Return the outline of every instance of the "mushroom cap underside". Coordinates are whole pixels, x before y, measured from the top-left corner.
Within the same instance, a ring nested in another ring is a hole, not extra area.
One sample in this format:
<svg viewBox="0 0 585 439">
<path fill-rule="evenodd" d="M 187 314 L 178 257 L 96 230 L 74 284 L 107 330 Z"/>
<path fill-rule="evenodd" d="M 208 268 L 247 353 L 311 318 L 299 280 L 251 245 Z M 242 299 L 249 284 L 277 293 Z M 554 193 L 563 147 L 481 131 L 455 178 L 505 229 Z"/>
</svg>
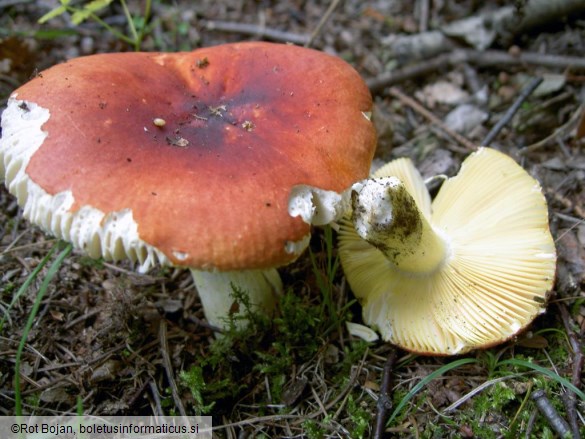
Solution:
<svg viewBox="0 0 585 439">
<path fill-rule="evenodd" d="M 349 221 L 342 223 L 339 241 L 341 261 L 349 283 L 362 304 L 364 321 L 378 329 L 384 339 L 408 350 L 425 354 L 446 355 L 456 354 L 501 343 L 516 334 L 544 310 L 547 296 L 553 285 L 556 265 L 556 252 L 549 228 L 547 206 L 539 184 L 508 156 L 489 148 L 481 148 L 464 161 L 458 175 L 445 181 L 431 206 L 423 190 L 425 182 L 409 160 L 402 159 L 389 163 L 373 176 L 395 176 L 401 179 L 436 232 L 445 238 L 449 250 L 447 258 L 436 271 L 422 275 L 402 272 L 390 263 L 380 251 L 360 238 Z"/>
<path fill-rule="evenodd" d="M 289 45 L 255 42 L 223 45 L 181 53 L 137 53 L 103 54 L 74 59 L 46 70 L 14 92 L 4 116 L 0 155 L 9 189 L 24 202 L 39 204 L 29 216 L 44 218 L 42 226 L 58 236 L 71 235 L 71 224 L 54 226 L 52 208 L 62 197 L 70 200 L 59 205 L 62 222 L 76 223 L 78 214 L 88 208 L 102 216 L 95 221 L 97 229 L 85 234 L 103 234 L 102 225 L 120 217 L 130 217 L 138 245 L 154 249 L 160 258 L 174 264 L 204 269 L 231 270 L 275 267 L 296 259 L 310 231 L 309 225 L 287 213 L 289 192 L 295 185 L 304 184 L 339 192 L 367 175 L 375 146 L 375 129 L 364 113 L 371 111 L 371 95 L 357 72 L 341 59 L 317 51 Z M 110 238 L 88 236 L 78 246 L 89 247 L 94 256 L 103 245 L 115 247 L 123 244 L 105 242 L 125 240 L 114 233 Z M 26 120 L 37 118 L 35 146 L 23 147 L 31 133 Z M 49 202 L 31 200 L 36 192 L 23 189 L 31 181 Z M 124 252 L 141 260 L 144 248 Z M 122 252 L 108 251 L 115 258 Z"/>
</svg>

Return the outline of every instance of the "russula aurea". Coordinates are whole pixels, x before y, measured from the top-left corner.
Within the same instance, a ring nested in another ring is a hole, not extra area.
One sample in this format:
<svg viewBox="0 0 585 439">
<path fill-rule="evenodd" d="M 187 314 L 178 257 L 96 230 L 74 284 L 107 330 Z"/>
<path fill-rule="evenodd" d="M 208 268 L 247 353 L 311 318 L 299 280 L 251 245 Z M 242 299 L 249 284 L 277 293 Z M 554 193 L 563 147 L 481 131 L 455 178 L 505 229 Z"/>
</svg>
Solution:
<svg viewBox="0 0 585 439">
<path fill-rule="evenodd" d="M 191 268 L 209 322 L 218 326 L 232 307 L 232 283 L 251 294 L 251 303 L 261 309 L 269 309 L 282 286 L 275 268 L 294 261 L 309 243 L 310 227 L 302 218 L 289 215 L 290 194 L 297 188 L 311 187 L 326 194 L 342 191 L 356 181 L 366 177 L 375 147 L 375 130 L 366 115 L 373 105 L 368 89 L 356 71 L 341 59 L 310 49 L 287 45 L 253 42 L 217 46 L 183 53 L 131 53 L 103 54 L 74 59 L 44 71 L 12 94 L 2 117 L 3 136 L 0 142 L 0 173 L 29 220 L 95 258 L 135 260 L 143 271 L 157 263 Z"/>
<path fill-rule="evenodd" d="M 549 228 L 547 205 L 538 182 L 511 158 L 493 149 L 480 148 L 463 162 L 459 174 L 445 181 L 432 203 L 422 178 L 409 159 L 398 159 L 379 169 L 372 178 L 355 184 L 352 191 L 352 213 L 343 220 L 340 228 L 339 247 L 341 263 L 350 286 L 362 304 L 364 321 L 378 330 L 384 339 L 407 350 L 424 354 L 449 355 L 498 344 L 514 336 L 544 310 L 547 294 L 553 286 L 556 264 L 556 251 Z"/>
</svg>

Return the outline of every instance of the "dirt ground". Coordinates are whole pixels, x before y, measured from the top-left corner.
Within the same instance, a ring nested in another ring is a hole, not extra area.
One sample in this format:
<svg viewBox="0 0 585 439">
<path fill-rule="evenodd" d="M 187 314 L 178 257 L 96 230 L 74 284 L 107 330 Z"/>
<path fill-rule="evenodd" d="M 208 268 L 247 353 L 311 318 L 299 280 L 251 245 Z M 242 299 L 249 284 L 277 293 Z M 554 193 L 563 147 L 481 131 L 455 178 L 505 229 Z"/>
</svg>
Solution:
<svg viewBox="0 0 585 439">
<path fill-rule="evenodd" d="M 556 414 L 567 421 L 569 432 L 585 434 L 585 403 L 553 377 L 562 377 L 582 390 L 583 336 L 585 329 L 585 112 L 585 1 L 526 2 L 427 0 L 332 1 L 294 0 L 281 1 L 205 0 L 200 1 L 154 1 L 139 48 L 145 51 L 178 51 L 236 41 L 261 40 L 305 44 L 343 58 L 356 68 L 370 87 L 375 101 L 374 119 L 378 133 L 377 164 L 403 155 L 412 158 L 425 177 L 456 174 L 462 160 L 490 134 L 490 145 L 510 155 L 541 183 L 549 205 L 550 223 L 558 253 L 557 279 L 546 311 L 524 333 L 504 345 L 454 358 L 421 357 L 398 350 L 392 367 L 386 362 L 394 348 L 381 342 L 366 343 L 350 335 L 335 315 L 360 323 L 360 311 L 340 271 L 326 271 L 335 250 L 328 247 L 328 234 L 317 228 L 308 253 L 280 271 L 286 287 L 295 294 L 282 305 L 280 322 L 254 326 L 256 333 L 232 334 L 219 344 L 206 324 L 189 272 L 161 268 L 139 276 L 131 264 L 95 261 L 75 252 L 66 258 L 49 284 L 19 355 L 19 347 L 38 292 L 55 256 L 14 304 L 13 297 L 56 242 L 25 221 L 13 195 L 0 188 L 0 317 L 5 316 L 0 335 L 0 415 L 14 414 L 18 398 L 24 413 L 153 414 L 212 414 L 217 437 L 382 437 L 376 419 L 387 418 L 400 406 L 383 430 L 388 437 L 556 437 L 560 432 L 539 412 L 531 395 L 542 388 Z M 130 51 L 134 48 L 103 25 L 130 36 L 122 5 L 116 0 L 96 13 L 103 22 L 90 19 L 74 25 L 68 12 L 39 25 L 38 18 L 60 5 L 57 1 L 0 0 L 0 104 L 3 109 L 10 92 L 44 69 L 73 57 L 103 52 Z M 506 114 L 536 77 L 543 80 L 510 118 Z M 384 374 L 389 379 L 390 409 L 385 412 L 378 407 Z M 128 1 L 135 23 L 140 26 L 145 2 Z M 520 367 L 520 360 L 539 365 L 552 375 Z M 322 279 L 327 277 L 330 305 L 323 305 Z M 14 391 L 16 364 L 20 364 L 20 392 Z M 419 389 L 415 385 L 436 371 L 438 376 Z M 298 309 L 309 306 L 332 313 L 324 315 Z M 493 137 L 489 132 L 500 120 L 506 123 Z"/>
</svg>

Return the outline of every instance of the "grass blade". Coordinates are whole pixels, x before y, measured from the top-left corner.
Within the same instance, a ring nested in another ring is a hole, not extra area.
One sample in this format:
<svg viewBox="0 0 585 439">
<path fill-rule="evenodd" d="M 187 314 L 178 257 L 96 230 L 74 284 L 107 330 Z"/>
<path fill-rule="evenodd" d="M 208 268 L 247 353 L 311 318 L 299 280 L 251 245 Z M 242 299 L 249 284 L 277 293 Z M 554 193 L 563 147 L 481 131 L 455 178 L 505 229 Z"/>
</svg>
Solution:
<svg viewBox="0 0 585 439">
<path fill-rule="evenodd" d="M 59 245 L 56 244 L 51 248 L 47 254 L 41 261 L 37 266 L 29 275 L 23 284 L 15 294 L 14 294 L 11 302 L 5 311 L 3 317 L 0 321 L 0 334 L 1 334 L 6 320 L 9 312 L 14 305 L 28 288 L 30 285 L 36 278 L 38 274 L 47 263 Z"/>
<path fill-rule="evenodd" d="M 473 358 L 465 358 L 454 361 L 443 366 L 425 377 L 409 391 L 396 407 L 386 423 L 386 425 L 390 424 L 400 413 L 405 405 L 425 386 L 430 382 L 436 378 L 451 370 L 459 367 L 463 365 L 477 362 L 477 360 Z"/>
<path fill-rule="evenodd" d="M 510 359 L 499 362 L 499 366 L 512 365 L 512 366 L 528 368 L 538 372 L 548 377 L 574 392 L 577 395 L 585 402 L 585 393 L 575 386 L 568 380 L 560 376 L 554 372 L 548 369 L 528 361 L 517 359 Z"/>
<path fill-rule="evenodd" d="M 46 275 L 40 287 L 26 324 L 16 353 L 15 364 L 14 390 L 15 392 L 15 410 L 16 416 L 22 416 L 22 401 L 20 391 L 20 366 L 22 354 L 29 332 L 33 325 L 41 303 L 51 281 L 65 259 L 72 250 L 72 245 L 68 243 L 53 263 L 48 270 Z M 57 248 L 60 243 L 57 243 L 53 248 Z"/>
</svg>

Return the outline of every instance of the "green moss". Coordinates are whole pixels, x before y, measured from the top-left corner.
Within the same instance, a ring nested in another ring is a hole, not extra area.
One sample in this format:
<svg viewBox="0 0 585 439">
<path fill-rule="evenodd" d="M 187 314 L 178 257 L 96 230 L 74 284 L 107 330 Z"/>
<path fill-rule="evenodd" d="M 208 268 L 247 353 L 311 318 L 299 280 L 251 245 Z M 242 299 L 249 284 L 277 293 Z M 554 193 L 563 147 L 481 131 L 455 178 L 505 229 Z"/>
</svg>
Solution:
<svg viewBox="0 0 585 439">
<path fill-rule="evenodd" d="M 210 414 L 216 402 L 211 402 L 205 405 L 203 393 L 210 393 L 207 385 L 203 377 L 203 371 L 201 367 L 197 366 L 193 366 L 187 371 L 181 371 L 179 375 L 179 383 L 190 391 L 193 398 L 195 411 L 196 415 L 203 415 Z M 222 383 L 215 383 L 217 385 Z"/>
<path fill-rule="evenodd" d="M 88 256 L 82 256 L 78 258 L 78 260 L 79 264 L 83 267 L 98 269 L 103 269 L 104 267 L 104 263 L 103 259 L 95 259 Z"/>
<path fill-rule="evenodd" d="M 347 410 L 350 416 L 350 434 L 352 438 L 360 439 L 366 437 L 368 437 L 369 427 L 374 424 L 371 412 L 365 409 L 362 405 L 355 401 L 353 397 L 350 395 L 347 402 Z"/>
<path fill-rule="evenodd" d="M 327 380 L 332 383 L 337 392 L 340 383 L 346 382 L 351 375 L 352 368 L 361 361 L 368 349 L 368 343 L 361 341 L 346 343 L 342 350 L 336 343 L 338 331 L 346 329 L 342 324 L 348 316 L 347 306 L 339 311 L 338 300 L 334 296 L 337 292 L 333 282 L 338 270 L 338 263 L 333 250 L 333 239 L 331 231 L 324 233 L 321 243 L 322 251 L 310 254 L 315 283 L 308 294 L 301 294 L 291 289 L 287 290 L 279 300 L 274 317 L 270 318 L 256 313 L 251 308 L 247 294 L 233 287 L 233 300 L 239 304 L 240 313 L 228 317 L 223 334 L 212 342 L 205 358 L 192 358 L 193 362 L 179 374 L 180 385 L 192 395 L 192 409 L 199 413 L 208 413 L 212 406 L 214 416 L 230 411 L 236 401 L 253 400 L 256 406 L 283 404 L 283 397 L 292 378 L 291 372 L 305 364 L 325 361 L 320 358 L 329 350 L 335 352 L 339 360 L 329 363 L 327 367 Z M 365 409 L 359 410 L 357 404 L 355 413 L 351 413 L 356 434 L 365 431 L 366 420 L 370 420 Z M 256 386 L 257 382 L 266 382 L 266 388 Z M 248 325 L 239 325 L 240 319 L 246 319 Z M 320 428 L 314 427 L 314 433 L 317 438 Z M 274 407 L 265 411 L 273 414 Z M 283 405 L 281 411 L 288 409 Z M 318 425 L 309 423 L 309 427 Z M 215 400 L 215 406 L 210 405 Z"/>
<path fill-rule="evenodd" d="M 302 425 L 304 433 L 308 439 L 323 439 L 325 436 L 325 430 L 318 425 L 318 423 L 312 420 L 304 421 Z"/>
</svg>

